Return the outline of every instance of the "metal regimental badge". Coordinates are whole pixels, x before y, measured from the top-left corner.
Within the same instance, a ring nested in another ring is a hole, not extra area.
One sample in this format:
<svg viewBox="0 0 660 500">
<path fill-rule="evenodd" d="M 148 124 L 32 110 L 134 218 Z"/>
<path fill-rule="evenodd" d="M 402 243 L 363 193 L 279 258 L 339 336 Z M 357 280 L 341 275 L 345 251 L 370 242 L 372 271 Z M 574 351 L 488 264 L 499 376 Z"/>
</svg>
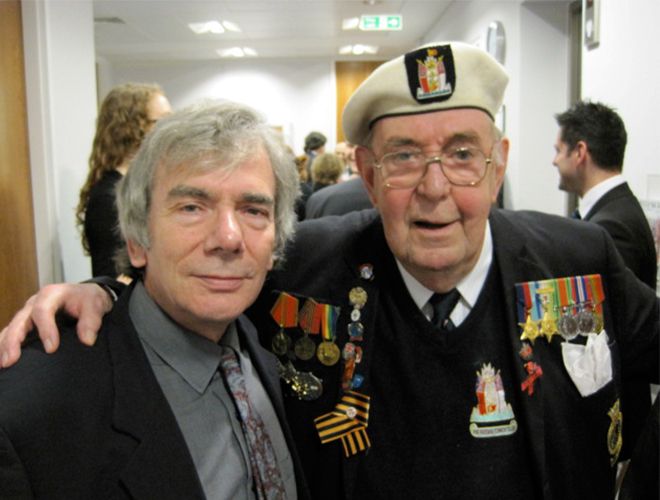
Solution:
<svg viewBox="0 0 660 500">
<path fill-rule="evenodd" d="M 506 400 L 501 376 L 499 370 L 495 370 L 491 363 L 482 364 L 482 369 L 477 372 L 477 382 L 476 387 L 477 405 L 471 410 L 469 431 L 476 438 L 490 438 L 515 434 L 517 427 L 517 423 L 511 406 Z"/>
<path fill-rule="evenodd" d="M 620 407 L 620 401 L 618 398 L 612 407 L 608 412 L 608 414 L 611 420 L 607 435 L 607 439 L 608 451 L 610 455 L 610 462 L 613 467 L 616 464 L 623 444 L 622 433 L 623 416 Z"/>
</svg>

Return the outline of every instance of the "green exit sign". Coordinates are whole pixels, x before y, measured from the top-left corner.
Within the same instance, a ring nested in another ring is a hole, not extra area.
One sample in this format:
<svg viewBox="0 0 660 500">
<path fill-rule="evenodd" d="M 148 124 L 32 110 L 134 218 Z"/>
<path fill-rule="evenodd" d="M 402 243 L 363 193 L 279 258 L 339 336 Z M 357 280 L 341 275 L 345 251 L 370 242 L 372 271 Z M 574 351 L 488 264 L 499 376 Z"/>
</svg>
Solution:
<svg viewBox="0 0 660 500">
<path fill-rule="evenodd" d="M 362 15 L 360 19 L 359 29 L 365 31 L 398 31 L 402 29 L 402 15 Z"/>
</svg>

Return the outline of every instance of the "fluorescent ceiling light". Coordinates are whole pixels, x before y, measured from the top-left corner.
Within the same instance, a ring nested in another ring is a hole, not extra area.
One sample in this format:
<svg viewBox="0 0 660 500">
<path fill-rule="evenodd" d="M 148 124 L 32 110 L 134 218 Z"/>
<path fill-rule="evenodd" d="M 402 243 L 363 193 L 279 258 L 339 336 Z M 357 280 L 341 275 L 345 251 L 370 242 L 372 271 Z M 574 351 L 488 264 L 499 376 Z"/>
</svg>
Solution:
<svg viewBox="0 0 660 500">
<path fill-rule="evenodd" d="M 224 28 L 228 31 L 233 32 L 240 32 L 242 31 L 240 27 L 236 24 L 230 21 L 222 21 L 222 24 Z"/>
<path fill-rule="evenodd" d="M 356 17 L 352 17 L 354 18 L 348 18 L 343 20 L 342 23 L 342 29 L 345 30 L 353 30 L 358 28 L 360 22 L 360 18 Z"/>
<path fill-rule="evenodd" d="M 201 34 L 210 33 L 219 34 L 224 33 L 225 29 L 219 21 L 212 21 L 193 23 L 188 24 L 189 28 L 196 34 Z"/>
<path fill-rule="evenodd" d="M 212 20 L 210 21 L 191 23 L 188 24 L 189 28 L 196 34 L 207 34 L 205 33 L 221 34 L 226 31 L 235 32 L 240 32 L 241 28 L 236 24 L 230 21 L 224 21 Z"/>
<path fill-rule="evenodd" d="M 230 57 L 241 58 L 246 56 L 249 57 L 254 57 L 258 55 L 254 49 L 247 47 L 234 47 L 227 49 L 218 49 L 217 52 L 221 57 Z"/>
<path fill-rule="evenodd" d="M 376 46 L 360 44 L 353 45 L 342 46 L 339 50 L 339 55 L 361 55 L 368 54 L 370 55 L 378 53 L 378 47 Z"/>
</svg>

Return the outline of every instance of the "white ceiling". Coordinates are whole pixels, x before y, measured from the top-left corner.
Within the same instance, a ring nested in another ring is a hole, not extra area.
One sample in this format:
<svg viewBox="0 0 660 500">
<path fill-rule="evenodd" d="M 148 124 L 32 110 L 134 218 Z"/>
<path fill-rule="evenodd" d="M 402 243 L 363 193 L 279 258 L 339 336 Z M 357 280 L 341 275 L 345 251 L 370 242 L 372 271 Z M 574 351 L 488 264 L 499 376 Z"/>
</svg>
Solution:
<svg viewBox="0 0 660 500">
<path fill-rule="evenodd" d="M 344 45 L 357 43 L 379 46 L 378 54 L 367 59 L 388 59 L 416 46 L 421 38 L 438 22 L 451 0 L 194 0 L 94 0 L 96 54 L 112 62 L 129 61 L 199 60 L 218 59 L 217 50 L 237 46 L 254 48 L 262 58 L 287 58 L 298 57 L 350 59 L 350 56 L 339 56 L 338 49 Z M 365 14 L 402 14 L 404 30 L 395 32 L 342 31 L 342 20 Z M 187 23 L 214 20 L 227 20 L 239 25 L 243 32 L 235 33 L 196 35 L 188 28 Z"/>
</svg>

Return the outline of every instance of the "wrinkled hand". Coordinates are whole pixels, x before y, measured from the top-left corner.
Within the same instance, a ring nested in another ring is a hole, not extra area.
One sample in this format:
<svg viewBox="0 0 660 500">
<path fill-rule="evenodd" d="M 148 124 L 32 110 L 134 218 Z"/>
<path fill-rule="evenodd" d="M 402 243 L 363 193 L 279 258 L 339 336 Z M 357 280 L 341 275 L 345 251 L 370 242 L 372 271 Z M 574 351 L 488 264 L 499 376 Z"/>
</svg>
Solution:
<svg viewBox="0 0 660 500">
<path fill-rule="evenodd" d="M 0 368 L 6 368 L 17 362 L 21 354 L 21 344 L 32 329 L 36 326 L 40 338 L 43 343 L 45 351 L 49 353 L 56 351 L 59 345 L 59 333 L 55 321 L 55 315 L 60 309 L 72 317 L 78 319 L 77 328 L 78 337 L 84 344 L 93 345 L 96 340 L 97 334 L 104 314 L 111 310 L 113 303 L 110 297 L 100 286 L 90 283 L 85 284 L 58 284 L 44 286 L 37 294 L 30 297 L 22 309 L 18 311 L 9 324 L 0 332 Z"/>
</svg>

